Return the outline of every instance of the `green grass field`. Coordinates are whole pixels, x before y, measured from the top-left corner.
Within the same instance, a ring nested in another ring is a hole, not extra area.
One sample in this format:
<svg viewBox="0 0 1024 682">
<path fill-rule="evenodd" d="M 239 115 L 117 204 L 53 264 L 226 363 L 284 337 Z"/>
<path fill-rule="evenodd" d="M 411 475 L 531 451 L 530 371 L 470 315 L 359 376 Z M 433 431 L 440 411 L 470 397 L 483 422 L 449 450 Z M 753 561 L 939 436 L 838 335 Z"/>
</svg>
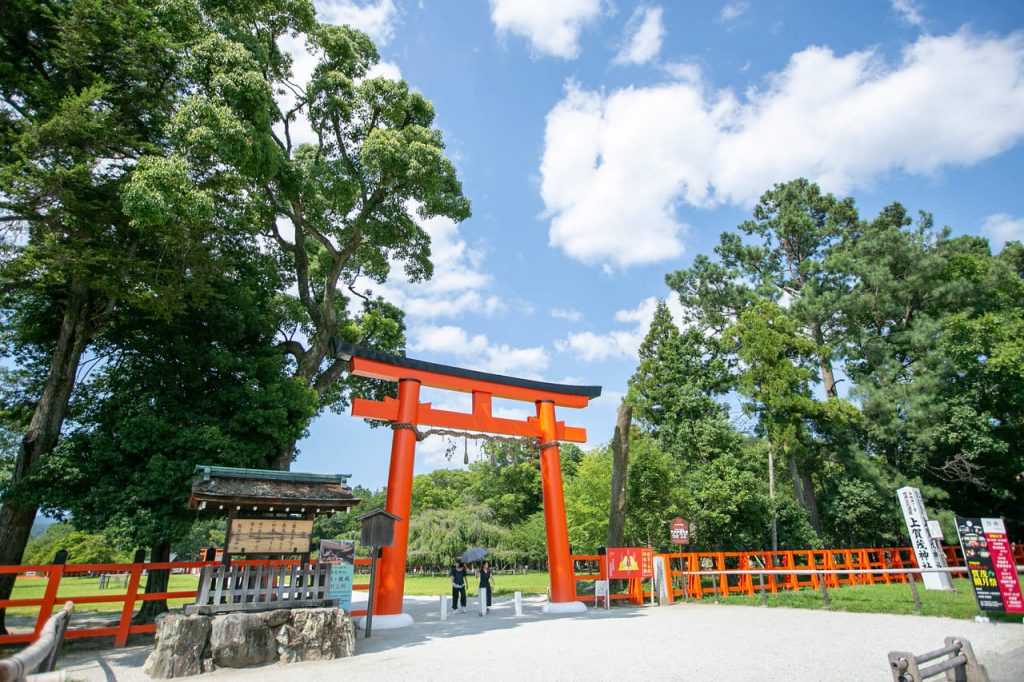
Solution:
<svg viewBox="0 0 1024 682">
<path fill-rule="evenodd" d="M 857 612 L 914 614 L 914 604 L 909 584 L 893 585 L 849 586 L 829 590 L 830 610 Z M 954 579 L 956 593 L 924 590 L 919 584 L 923 615 L 970 619 L 978 614 L 971 588 L 966 579 Z M 545 594 L 550 583 L 547 572 L 532 572 L 523 574 L 496 575 L 493 580 L 496 596 L 509 595 L 517 591 L 527 594 Z M 124 594 L 123 586 L 99 590 L 97 578 L 65 578 L 61 583 L 58 604 L 83 596 Z M 778 607 L 822 609 L 823 603 L 821 591 L 807 589 L 795 592 L 782 592 L 767 595 L 768 607 Z M 405 584 L 406 595 L 426 596 L 450 594 L 450 583 L 447 576 L 408 575 Z M 22 576 L 16 581 L 12 599 L 42 599 L 46 585 L 45 579 Z M 196 575 L 171 575 L 169 591 L 195 590 L 197 582 Z M 723 604 L 760 606 L 760 596 L 756 592 L 754 596 L 730 596 L 719 599 Z M 115 603 L 81 604 L 76 607 L 80 611 L 119 611 L 123 604 Z M 12 615 L 35 616 L 37 607 L 18 607 L 7 610 Z M 994 620 L 1020 622 L 1022 617 L 1000 614 L 988 614 Z M 470 578 L 467 592 L 474 597 L 477 592 L 477 580 Z M 171 600 L 171 607 L 192 602 L 187 598 Z M 365 582 L 369 577 L 356 575 L 356 583 Z M 712 597 L 706 597 L 704 601 L 709 603 Z M 580 584 L 581 592 L 587 583 Z"/>
<path fill-rule="evenodd" d="M 548 587 L 549 579 L 546 571 L 522 574 L 496 575 L 493 580 L 496 596 L 511 594 L 517 591 L 527 594 L 544 594 Z M 125 588 L 121 586 L 99 590 L 99 577 L 74 577 L 61 580 L 57 604 L 83 596 L 124 594 Z M 448 576 L 433 576 L 407 575 L 404 592 L 409 595 L 424 596 L 450 594 L 450 582 Z M 44 596 L 47 580 L 43 578 L 20 576 L 15 584 L 11 599 L 39 599 Z M 172 574 L 168 591 L 196 590 L 198 576 L 186 574 Z M 120 611 L 123 605 L 119 602 L 75 605 L 78 611 Z M 9 608 L 10 615 L 34 615 L 39 612 L 37 606 Z M 468 594 L 476 596 L 478 583 L 475 578 L 471 578 L 467 587 Z M 169 600 L 172 607 L 193 602 L 191 598 Z M 368 582 L 368 575 L 356 575 L 356 584 Z M 144 576 L 140 592 L 144 589 L 146 579 Z"/>
<path fill-rule="evenodd" d="M 874 613 L 914 614 L 914 602 L 910 584 L 869 585 L 845 586 L 828 590 L 830 603 L 829 610 L 840 611 Z M 970 583 L 967 579 L 953 579 L 956 592 L 927 590 L 919 583 L 918 588 L 921 604 L 921 614 L 927 616 L 938 616 L 969 620 L 979 614 Z M 818 590 L 804 589 L 792 592 L 767 593 L 767 606 L 774 607 L 824 609 L 822 593 Z M 722 604 L 761 605 L 761 598 L 755 587 L 755 596 L 742 596 L 732 595 L 719 599 Z M 1010 622 L 1021 622 L 1020 615 L 990 614 L 991 620 L 1004 620 Z"/>
</svg>

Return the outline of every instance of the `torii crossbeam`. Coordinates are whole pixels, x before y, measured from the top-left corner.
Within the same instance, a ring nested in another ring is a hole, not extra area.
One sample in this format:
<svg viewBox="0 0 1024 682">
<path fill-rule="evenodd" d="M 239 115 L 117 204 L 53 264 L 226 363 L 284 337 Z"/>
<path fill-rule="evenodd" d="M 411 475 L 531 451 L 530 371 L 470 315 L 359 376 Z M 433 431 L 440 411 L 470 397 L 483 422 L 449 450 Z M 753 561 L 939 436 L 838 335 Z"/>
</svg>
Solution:
<svg viewBox="0 0 1024 682">
<path fill-rule="evenodd" d="M 584 610 L 583 604 L 577 601 L 568 540 L 558 441 L 585 442 L 585 429 L 566 425 L 555 420 L 555 406 L 582 408 L 601 394 L 601 387 L 561 385 L 491 374 L 396 356 L 336 340 L 331 344 L 334 357 L 348 361 L 353 375 L 398 382 L 398 399 L 386 398 L 382 401 L 355 399 L 352 406 L 352 416 L 391 422 L 394 429 L 385 510 L 401 518 L 395 525 L 393 547 L 384 548 L 379 565 L 373 609 L 375 627 L 401 627 L 412 623 L 412 618 L 402 612 L 416 437 L 415 426 L 432 426 L 537 439 L 539 443 L 544 513 L 551 587 L 551 600 L 545 610 L 562 612 Z M 472 394 L 472 412 L 468 414 L 437 409 L 418 400 L 421 386 L 464 392 Z M 494 397 L 535 403 L 537 416 L 523 421 L 492 416 L 492 401 Z"/>
</svg>

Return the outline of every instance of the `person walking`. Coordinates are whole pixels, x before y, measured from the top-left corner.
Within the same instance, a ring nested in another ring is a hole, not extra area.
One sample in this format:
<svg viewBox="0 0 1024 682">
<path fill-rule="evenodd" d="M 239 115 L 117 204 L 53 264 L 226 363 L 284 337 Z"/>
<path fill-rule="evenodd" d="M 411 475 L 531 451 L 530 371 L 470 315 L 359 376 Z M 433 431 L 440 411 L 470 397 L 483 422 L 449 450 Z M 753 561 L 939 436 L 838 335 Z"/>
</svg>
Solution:
<svg viewBox="0 0 1024 682">
<path fill-rule="evenodd" d="M 456 559 L 455 565 L 450 572 L 452 591 L 452 611 L 457 613 L 460 601 L 463 609 L 465 609 L 467 604 L 466 585 L 467 570 L 464 563 L 460 559 Z"/>
<path fill-rule="evenodd" d="M 483 561 L 480 568 L 477 573 L 479 580 L 479 590 L 483 590 L 486 589 L 486 605 L 489 610 L 492 604 L 492 578 L 489 566 L 489 562 Z"/>
</svg>

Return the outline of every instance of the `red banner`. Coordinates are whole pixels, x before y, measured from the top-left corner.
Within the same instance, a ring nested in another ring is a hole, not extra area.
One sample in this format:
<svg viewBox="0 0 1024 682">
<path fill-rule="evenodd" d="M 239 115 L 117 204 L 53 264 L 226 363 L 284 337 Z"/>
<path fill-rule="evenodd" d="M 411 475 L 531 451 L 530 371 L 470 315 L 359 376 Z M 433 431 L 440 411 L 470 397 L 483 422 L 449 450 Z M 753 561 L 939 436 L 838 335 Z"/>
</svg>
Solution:
<svg viewBox="0 0 1024 682">
<path fill-rule="evenodd" d="M 648 548 L 607 548 L 608 574 L 608 579 L 625 579 L 638 578 L 645 579 L 652 578 L 654 574 L 653 567 L 654 551 Z"/>
</svg>

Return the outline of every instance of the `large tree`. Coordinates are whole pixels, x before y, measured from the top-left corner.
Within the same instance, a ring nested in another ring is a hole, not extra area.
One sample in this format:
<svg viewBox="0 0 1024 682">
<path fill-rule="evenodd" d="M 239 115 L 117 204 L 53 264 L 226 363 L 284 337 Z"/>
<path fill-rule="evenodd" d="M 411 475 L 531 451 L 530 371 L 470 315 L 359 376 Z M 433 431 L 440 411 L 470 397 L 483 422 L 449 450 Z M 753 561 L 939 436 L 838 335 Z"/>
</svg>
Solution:
<svg viewBox="0 0 1024 682">
<path fill-rule="evenodd" d="M 40 468 L 39 495 L 51 514 L 71 514 L 77 529 L 114 535 L 126 548 L 149 547 L 152 561 L 169 561 L 170 545 L 186 536 L 196 517 L 186 504 L 197 464 L 266 469 L 282 446 L 302 434 L 316 407 L 310 388 L 287 374 L 283 357 L 272 346 L 280 312 L 274 303 L 278 272 L 273 260 L 252 247 L 252 237 L 233 231 L 217 240 L 219 280 L 180 313 L 169 317 L 143 318 L 122 314 L 106 331 L 100 349 L 106 351 L 105 362 L 82 388 L 73 403 L 75 427 Z M 153 571 L 147 584 L 147 592 L 161 592 L 167 573 Z M 152 600 L 144 605 L 140 618 L 147 621 L 165 605 Z"/>
<path fill-rule="evenodd" d="M 57 444 L 82 358 L 89 344 L 121 308 L 132 305 L 173 311 L 182 301 L 181 273 L 188 268 L 202 271 L 203 250 L 191 248 L 192 236 L 169 223 L 163 230 L 140 229 L 122 207 L 122 191 L 134 174 L 140 158 L 158 148 L 175 99 L 183 85 L 177 69 L 182 49 L 194 29 L 195 12 L 190 1 L 128 0 L 111 4 L 95 0 L 15 0 L 5 3 L 0 30 L 0 173 L 0 312 L 7 350 L 32 374 L 26 382 L 30 405 L 12 474 L 0 507 L 0 564 L 19 563 L 36 513 L 36 500 L 21 485 Z M 204 204 L 183 196 L 177 210 L 201 210 Z M 0 598 L 9 597 L 13 575 L 0 577 Z"/>
<path fill-rule="evenodd" d="M 206 7 L 212 28 L 196 45 L 186 69 L 194 85 L 178 105 L 172 127 L 173 154 L 160 162 L 181 164 L 187 171 L 182 190 L 237 183 L 233 203 L 245 205 L 275 248 L 297 294 L 281 302 L 290 315 L 278 347 L 291 359 L 293 375 L 315 390 L 321 408 L 343 409 L 352 383 L 342 380 L 348 363 L 330 356 L 331 340 L 339 338 L 399 353 L 405 348 L 401 312 L 373 296 L 366 283 L 386 281 L 393 266 L 401 266 L 411 282 L 431 277 L 430 238 L 418 221 L 438 217 L 459 221 L 469 216 L 470 209 L 436 127 L 432 104 L 402 81 L 366 77 L 379 58 L 368 36 L 348 27 L 319 23 L 307 0 L 282 0 L 254 6 L 219 3 Z M 282 40 L 299 35 L 317 63 L 307 84 L 296 84 L 291 56 L 281 48 Z M 287 469 L 294 456 L 293 443 L 280 451 L 274 466 Z"/>
</svg>

